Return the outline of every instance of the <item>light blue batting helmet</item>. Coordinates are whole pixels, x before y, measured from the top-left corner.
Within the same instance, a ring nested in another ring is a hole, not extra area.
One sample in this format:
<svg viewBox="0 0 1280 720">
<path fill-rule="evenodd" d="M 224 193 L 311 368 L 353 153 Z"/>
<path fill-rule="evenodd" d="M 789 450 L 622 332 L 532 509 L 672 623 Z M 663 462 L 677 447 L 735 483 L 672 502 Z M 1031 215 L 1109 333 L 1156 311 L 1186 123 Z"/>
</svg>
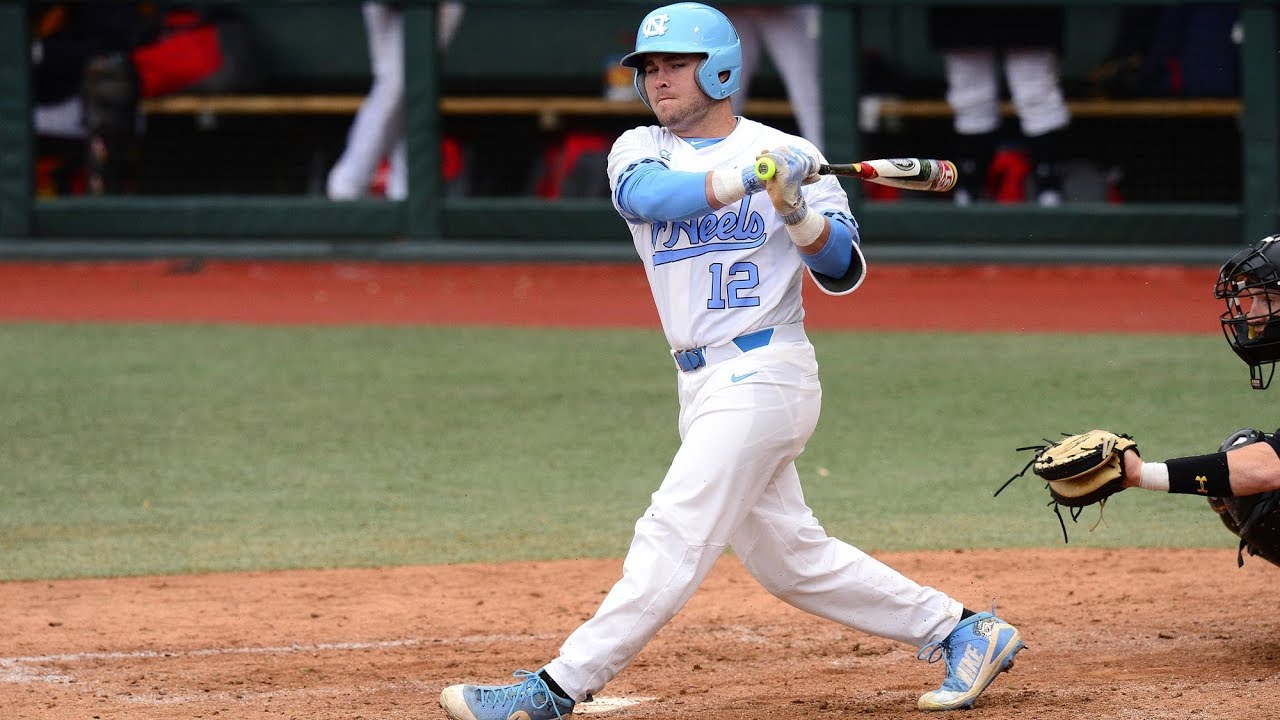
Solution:
<svg viewBox="0 0 1280 720">
<path fill-rule="evenodd" d="M 621 59 L 620 64 L 635 69 L 635 87 L 646 106 L 650 106 L 644 86 L 644 55 L 650 53 L 695 53 L 707 55 L 699 65 L 696 74 L 700 88 L 713 99 L 724 99 L 740 88 L 742 57 L 740 40 L 732 24 L 724 14 L 712 7 L 697 2 L 682 2 L 654 9 L 644 18 L 637 32 L 634 51 Z M 728 79 L 722 82 L 719 75 L 728 70 Z"/>
</svg>

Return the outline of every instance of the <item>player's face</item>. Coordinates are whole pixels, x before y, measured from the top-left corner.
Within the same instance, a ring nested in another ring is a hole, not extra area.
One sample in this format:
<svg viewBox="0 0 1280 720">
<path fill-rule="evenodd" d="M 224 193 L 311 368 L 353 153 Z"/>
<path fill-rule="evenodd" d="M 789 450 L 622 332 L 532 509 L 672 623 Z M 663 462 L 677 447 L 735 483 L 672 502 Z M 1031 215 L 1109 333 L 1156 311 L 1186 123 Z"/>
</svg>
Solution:
<svg viewBox="0 0 1280 720">
<path fill-rule="evenodd" d="M 696 54 L 677 54 L 655 53 L 646 56 L 644 67 L 646 93 L 656 117 L 660 123 L 680 136 L 692 136 L 706 123 L 716 102 L 702 91 L 696 77 L 697 67 L 704 57 Z"/>
<path fill-rule="evenodd" d="M 1261 288 L 1254 287 L 1247 289 L 1239 295 L 1240 308 L 1247 317 L 1250 326 L 1256 328 L 1259 332 L 1270 322 L 1276 320 L 1277 313 L 1280 313 L 1280 294 Z"/>
</svg>

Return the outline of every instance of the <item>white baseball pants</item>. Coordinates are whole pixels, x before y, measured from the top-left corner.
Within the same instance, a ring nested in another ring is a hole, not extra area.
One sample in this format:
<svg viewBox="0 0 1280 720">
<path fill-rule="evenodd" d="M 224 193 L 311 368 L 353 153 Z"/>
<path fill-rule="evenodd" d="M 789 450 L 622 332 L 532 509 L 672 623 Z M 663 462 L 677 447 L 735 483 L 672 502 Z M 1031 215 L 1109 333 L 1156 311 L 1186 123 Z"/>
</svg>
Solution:
<svg viewBox="0 0 1280 720">
<path fill-rule="evenodd" d="M 823 122 L 819 68 L 820 34 L 820 8 L 816 3 L 792 6 L 774 7 L 727 7 L 723 10 L 738 32 L 742 50 L 742 88 L 731 97 L 735 114 L 742 115 L 749 93 L 749 85 L 759 66 L 762 45 L 766 51 L 782 80 L 797 123 L 800 135 L 821 148 L 823 143 Z"/>
<path fill-rule="evenodd" d="M 382 2 L 367 1 L 362 6 L 373 82 L 355 117 L 348 134 L 345 149 L 328 176 L 326 190 L 329 200 L 356 199 L 367 195 L 374 174 L 384 157 L 388 159 L 389 170 L 385 197 L 394 200 L 407 198 L 407 149 L 404 130 L 404 24 L 402 11 Z M 438 47 L 443 49 L 449 44 L 462 19 L 463 5 L 457 2 L 445 2 L 438 7 Z"/>
<path fill-rule="evenodd" d="M 594 616 L 571 634 L 546 670 L 574 700 L 580 701 L 604 688 L 687 602 L 727 546 L 732 546 L 748 571 L 770 592 L 795 607 L 861 631 L 919 646 L 945 638 L 959 620 L 963 605 L 935 589 L 918 584 L 852 546 L 828 536 L 805 503 L 794 461 L 817 426 L 822 394 L 813 347 L 804 341 L 773 344 L 679 377 L 681 446 L 645 514 L 637 521 L 633 541 L 624 562 L 623 573 Z"/>
<path fill-rule="evenodd" d="M 374 173 L 384 157 L 391 156 L 391 172 L 388 179 L 387 196 L 392 199 L 403 199 L 407 193 L 407 184 L 402 176 L 396 181 L 396 155 L 400 156 L 400 168 L 404 169 L 404 142 L 403 119 L 404 88 L 403 45 L 403 15 L 399 10 L 378 2 L 366 2 L 362 4 L 373 82 L 355 117 L 348 134 L 346 148 L 328 176 L 327 193 L 332 200 L 348 200 L 366 196 Z"/>
<path fill-rule="evenodd" d="M 1066 127 L 1070 121 L 1070 115 L 1061 90 L 1056 52 L 1048 48 L 1010 49 L 1005 53 L 1004 69 L 1011 99 L 1020 121 L 1022 132 L 1027 137 L 1035 137 Z M 1000 124 L 999 85 L 996 52 L 990 49 L 950 50 L 943 54 L 948 87 L 947 100 L 954 113 L 954 130 L 963 135 L 983 134 L 995 131 Z"/>
</svg>

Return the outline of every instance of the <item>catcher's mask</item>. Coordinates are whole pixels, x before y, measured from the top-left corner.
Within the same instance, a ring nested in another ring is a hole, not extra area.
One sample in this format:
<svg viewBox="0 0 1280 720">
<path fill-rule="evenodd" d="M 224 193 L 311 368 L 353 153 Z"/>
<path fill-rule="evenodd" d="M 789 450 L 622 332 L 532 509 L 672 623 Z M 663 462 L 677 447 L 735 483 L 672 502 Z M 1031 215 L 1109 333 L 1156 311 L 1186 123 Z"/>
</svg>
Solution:
<svg viewBox="0 0 1280 720">
<path fill-rule="evenodd" d="M 1275 364 L 1280 358 L 1280 233 L 1264 238 L 1248 248 L 1237 253 L 1221 267 L 1214 291 L 1215 297 L 1225 301 L 1226 309 L 1219 317 L 1227 341 L 1233 350 L 1250 368 L 1251 387 L 1265 390 L 1275 373 Z"/>
<path fill-rule="evenodd" d="M 700 88 L 713 99 L 724 99 L 740 88 L 742 59 L 740 40 L 732 24 L 724 14 L 712 7 L 697 2 L 683 2 L 656 8 L 645 17 L 637 32 L 634 51 L 621 59 L 620 64 L 635 69 L 634 84 L 645 105 L 651 107 L 644 85 L 644 69 L 645 55 L 649 53 L 681 53 L 701 54 L 706 56 L 697 68 L 696 77 Z M 722 81 L 721 73 L 728 73 Z"/>
</svg>

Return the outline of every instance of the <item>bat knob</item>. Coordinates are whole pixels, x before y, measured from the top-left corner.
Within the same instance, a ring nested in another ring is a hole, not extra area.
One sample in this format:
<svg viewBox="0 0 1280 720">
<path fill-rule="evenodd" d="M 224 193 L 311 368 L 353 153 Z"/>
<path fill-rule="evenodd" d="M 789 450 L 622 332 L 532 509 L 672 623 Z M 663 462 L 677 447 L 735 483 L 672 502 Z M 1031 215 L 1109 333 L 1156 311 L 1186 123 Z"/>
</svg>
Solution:
<svg viewBox="0 0 1280 720">
<path fill-rule="evenodd" d="M 770 157 L 766 156 L 758 159 L 755 168 L 755 172 L 758 178 L 765 181 L 770 180 L 775 174 L 777 169 L 776 162 Z"/>
</svg>

